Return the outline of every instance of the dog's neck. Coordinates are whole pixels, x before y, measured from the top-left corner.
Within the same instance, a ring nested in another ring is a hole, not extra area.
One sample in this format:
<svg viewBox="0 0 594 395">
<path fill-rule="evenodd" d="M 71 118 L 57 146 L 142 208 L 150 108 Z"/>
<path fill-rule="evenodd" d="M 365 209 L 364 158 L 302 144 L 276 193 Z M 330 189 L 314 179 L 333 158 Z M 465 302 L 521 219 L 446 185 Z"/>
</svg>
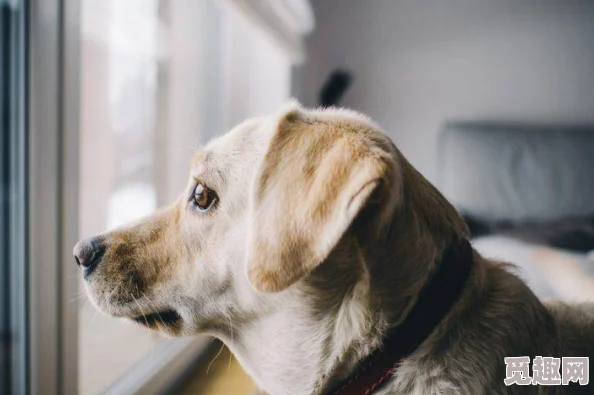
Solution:
<svg viewBox="0 0 594 395">
<path fill-rule="evenodd" d="M 420 202 L 405 192 L 403 202 L 393 214 L 387 227 L 379 232 L 365 231 L 358 235 L 348 234 L 327 260 L 307 280 L 278 295 L 272 304 L 265 308 L 267 313 L 245 321 L 240 329 L 221 336 L 244 367 L 262 389 L 271 394 L 324 394 L 337 383 L 345 379 L 367 355 L 379 346 L 389 328 L 403 321 L 414 304 L 422 287 L 426 284 L 447 246 L 455 238 L 464 233 L 465 226 L 442 196 L 410 167 L 410 172 L 404 175 L 428 190 L 422 195 L 430 199 Z M 447 228 L 448 220 L 459 221 L 460 235 Z M 427 218 L 423 213 L 452 216 L 450 218 Z M 422 204 L 437 206 L 432 209 L 415 210 Z M 268 300 L 257 300 L 260 312 Z M 447 229 L 431 227 L 434 221 Z M 381 234 L 380 238 L 367 238 L 371 234 Z"/>
<path fill-rule="evenodd" d="M 380 343 L 388 324 L 386 312 L 373 307 L 368 274 L 361 273 L 361 279 L 344 285 L 342 289 L 330 289 L 322 295 L 310 291 L 310 284 L 295 287 L 279 300 L 278 308 L 271 307 L 270 312 L 253 320 L 234 333 L 233 337 L 225 335 L 224 340 L 245 369 L 261 388 L 272 395 L 281 394 L 323 394 L 334 381 L 344 379 L 364 357 L 373 351 Z M 309 307 L 294 303 L 296 292 L 301 302 L 305 296 L 309 301 Z M 321 277 L 326 273 L 316 273 Z"/>
</svg>

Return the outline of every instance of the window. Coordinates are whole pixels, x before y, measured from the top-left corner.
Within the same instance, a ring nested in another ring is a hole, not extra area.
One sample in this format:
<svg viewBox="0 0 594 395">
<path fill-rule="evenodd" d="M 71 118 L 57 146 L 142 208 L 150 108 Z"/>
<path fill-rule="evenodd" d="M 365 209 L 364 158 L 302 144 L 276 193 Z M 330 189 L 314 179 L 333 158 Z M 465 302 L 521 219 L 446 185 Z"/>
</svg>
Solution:
<svg viewBox="0 0 594 395">
<path fill-rule="evenodd" d="M 27 390 L 26 327 L 26 259 L 25 208 L 27 179 L 25 172 L 25 164 L 27 156 L 23 106 L 24 100 L 24 75 L 22 71 L 25 63 L 24 21 L 25 11 L 24 6 L 0 1 L 0 199 L 0 393 L 23 393 Z"/>
<path fill-rule="evenodd" d="M 203 109 L 205 70 L 210 58 L 217 58 L 216 47 L 212 57 L 205 56 L 206 47 L 196 37 L 213 37 L 216 41 L 217 31 L 201 21 L 218 18 L 218 12 L 212 3 L 204 2 L 141 0 L 83 0 L 81 9 L 82 27 L 80 89 L 81 128 L 80 141 L 79 221 L 80 239 L 98 234 L 149 214 L 160 205 L 172 199 L 185 185 L 190 156 L 204 134 Z M 125 322 L 98 314 L 83 295 L 79 302 L 79 388 L 81 394 L 96 394 L 110 388 L 127 372 L 144 359 L 148 359 L 170 342 L 153 333 Z M 216 109 L 218 103 L 209 103 Z"/>
<path fill-rule="evenodd" d="M 159 24 L 158 4 L 155 0 L 133 1 L 84 0 L 81 7 L 82 27 L 80 85 L 81 132 L 80 137 L 79 226 L 80 238 L 91 236 L 148 214 L 157 207 L 155 178 L 156 152 L 156 127 L 158 75 L 158 60 L 157 44 Z M 100 315 L 88 302 L 81 287 L 79 305 L 79 388 L 81 394 L 95 394 L 104 391 L 126 371 L 150 352 L 159 342 L 155 336 L 131 325 Z"/>
<path fill-rule="evenodd" d="M 298 56 L 286 34 L 276 34 L 270 17 L 284 7 L 271 7 L 272 15 L 259 9 L 266 2 L 214 0 L 0 0 L 0 100 L 2 115 L 0 122 L 0 287 L 0 393 L 87 394 L 162 394 L 211 341 L 204 337 L 170 340 L 95 312 L 81 292 L 80 275 L 71 255 L 76 240 L 101 232 L 147 214 L 178 196 L 186 182 L 191 154 L 211 137 L 223 133 L 243 118 L 269 112 L 289 96 L 292 65 Z"/>
<path fill-rule="evenodd" d="M 244 119 L 272 111 L 290 96 L 292 56 L 243 10 L 228 2 L 181 0 L 82 0 L 81 5 L 79 184 L 79 238 L 89 237 L 151 213 L 158 206 L 169 203 L 181 193 L 188 176 L 190 158 L 195 149 L 212 137 L 223 133 Z M 146 330 L 97 313 L 84 296 L 77 300 L 79 307 L 79 389 L 81 394 L 95 394 L 105 391 L 124 392 L 120 384 L 152 360 L 179 341 L 167 340 Z"/>
</svg>

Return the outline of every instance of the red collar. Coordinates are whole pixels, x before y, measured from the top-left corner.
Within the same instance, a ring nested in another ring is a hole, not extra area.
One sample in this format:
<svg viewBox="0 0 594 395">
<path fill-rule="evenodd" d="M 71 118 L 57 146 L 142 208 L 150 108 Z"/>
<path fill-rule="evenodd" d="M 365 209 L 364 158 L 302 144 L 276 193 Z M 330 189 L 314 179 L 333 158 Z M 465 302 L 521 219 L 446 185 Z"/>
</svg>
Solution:
<svg viewBox="0 0 594 395">
<path fill-rule="evenodd" d="M 473 261 L 473 255 L 472 248 L 468 240 L 464 239 L 459 243 L 450 247 L 445 254 L 441 264 L 430 281 L 421 293 L 415 305 L 403 323 L 390 331 L 384 340 L 382 346 L 374 351 L 360 363 L 357 370 L 334 390 L 330 395 L 369 395 L 381 387 L 398 367 L 401 360 L 407 357 L 417 349 L 429 336 L 452 307 L 461 293 L 464 285 L 470 274 Z"/>
</svg>

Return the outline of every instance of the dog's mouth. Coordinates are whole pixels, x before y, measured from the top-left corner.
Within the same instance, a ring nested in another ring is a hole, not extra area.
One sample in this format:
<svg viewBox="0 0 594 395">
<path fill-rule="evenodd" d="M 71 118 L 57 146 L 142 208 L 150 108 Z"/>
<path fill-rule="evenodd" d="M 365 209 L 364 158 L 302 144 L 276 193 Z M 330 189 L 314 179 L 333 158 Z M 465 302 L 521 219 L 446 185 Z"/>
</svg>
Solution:
<svg viewBox="0 0 594 395">
<path fill-rule="evenodd" d="M 159 311 L 151 313 L 146 315 L 142 315 L 132 318 L 133 321 L 149 328 L 156 329 L 161 326 L 168 327 L 177 327 L 181 323 L 182 319 L 181 315 L 176 311 L 172 309 L 167 310 Z"/>
</svg>

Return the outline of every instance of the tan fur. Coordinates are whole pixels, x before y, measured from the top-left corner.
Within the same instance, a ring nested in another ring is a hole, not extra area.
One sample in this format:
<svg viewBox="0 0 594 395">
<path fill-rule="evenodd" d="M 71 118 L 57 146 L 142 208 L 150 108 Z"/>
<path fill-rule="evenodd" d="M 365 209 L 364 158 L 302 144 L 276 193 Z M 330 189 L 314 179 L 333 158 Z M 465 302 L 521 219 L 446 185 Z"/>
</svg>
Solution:
<svg viewBox="0 0 594 395">
<path fill-rule="evenodd" d="M 295 112 L 290 112 L 281 118 L 255 181 L 251 233 L 247 265 L 248 275 L 256 289 L 263 291 L 281 291 L 309 273 L 328 256 L 370 195 L 386 176 L 392 157 L 372 145 L 363 125 L 337 124 L 330 122 L 313 122 Z"/>
<path fill-rule="evenodd" d="M 157 323 L 151 327 L 171 335 L 211 334 L 224 340 L 262 389 L 271 394 L 323 394 L 349 375 L 363 358 L 380 345 L 385 332 L 405 319 L 424 285 L 430 279 L 448 245 L 468 236 L 467 227 L 447 200 L 411 166 L 379 127 L 362 115 L 342 109 L 306 110 L 293 102 L 268 117 L 246 121 L 195 155 L 187 188 L 173 205 L 138 223 L 100 236 L 108 247 L 101 263 L 87 281 L 88 296 L 100 310 L 115 316 L 133 318 L 167 310 L 177 311 L 181 320 Z M 546 307 L 515 274 L 511 266 L 487 260 L 475 252 L 475 266 L 461 296 L 446 318 L 415 353 L 403 361 L 381 394 L 522 394 L 591 393 L 590 387 L 504 386 L 505 356 L 594 356 L 594 309 L 593 305 L 570 306 L 557 304 Z M 197 179 L 216 192 L 221 200 L 209 212 L 199 212 L 189 203 Z"/>
</svg>

